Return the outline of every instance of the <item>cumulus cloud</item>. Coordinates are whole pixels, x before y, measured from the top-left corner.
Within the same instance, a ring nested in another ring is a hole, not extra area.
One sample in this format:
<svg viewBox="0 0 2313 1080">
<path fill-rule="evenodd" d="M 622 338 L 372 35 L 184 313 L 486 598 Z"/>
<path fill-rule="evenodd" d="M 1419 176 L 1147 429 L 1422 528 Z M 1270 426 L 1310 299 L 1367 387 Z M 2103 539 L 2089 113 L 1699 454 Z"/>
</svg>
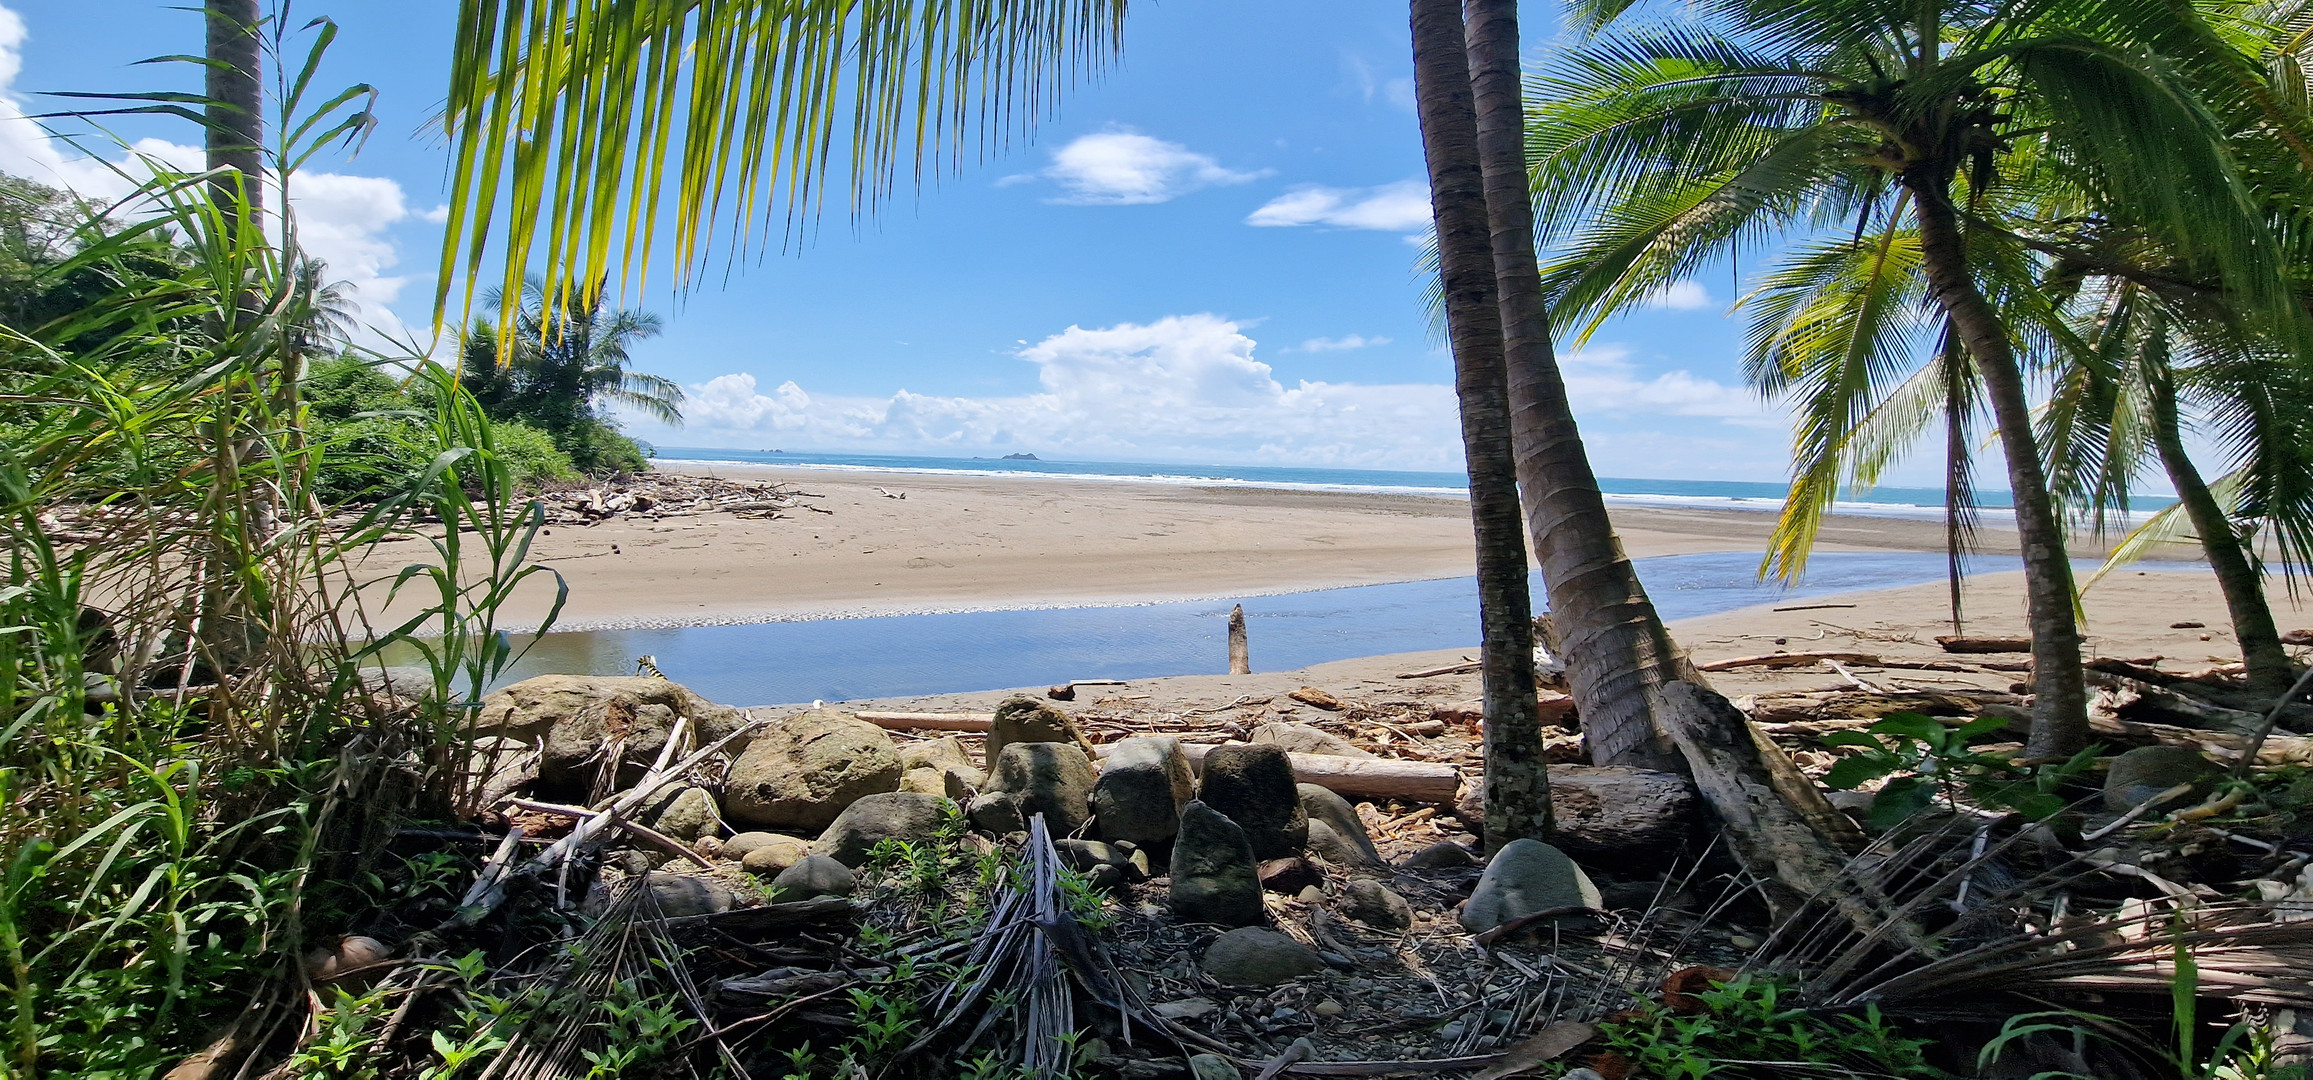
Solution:
<svg viewBox="0 0 2313 1080">
<path fill-rule="evenodd" d="M 1419 180 L 1409 180 L 1370 188 L 1350 189 L 1315 186 L 1303 186 L 1276 197 L 1249 214 L 1245 223 L 1259 227 L 1290 227 L 1315 225 L 1397 232 L 1407 232 L 1427 228 L 1432 218 L 1427 184 Z"/>
<path fill-rule="evenodd" d="M 1241 323 L 1210 314 L 1192 314 L 1098 328 L 1074 326 L 1018 349 L 1014 356 L 1037 367 L 1037 392 L 991 397 L 941 396 L 901 390 L 887 397 L 814 394 L 791 379 L 767 390 L 751 372 L 725 374 L 688 388 L 685 428 L 672 432 L 637 421 L 638 434 L 679 445 L 779 445 L 967 455 L 1027 449 L 1041 454 L 1116 459 L 1264 462 L 1391 469 L 1454 470 L 1463 462 L 1455 394 L 1447 384 L 1371 384 L 1279 379 Z M 1578 414 L 1620 430 L 1669 417 L 1681 438 L 1721 431 L 1735 442 L 1756 442 L 1779 420 L 1745 391 L 1682 372 L 1642 375 L 1621 350 L 1606 348 L 1566 357 L 1567 383 Z M 1661 459 L 1642 452 L 1635 462 L 1600 462 L 1626 472 Z M 1698 426 L 1691 417 L 1723 422 Z"/>
<path fill-rule="evenodd" d="M 685 428 L 661 438 L 760 446 L 774 433 L 781 443 L 963 453 L 1015 448 L 1092 457 L 1220 461 L 1250 458 L 1274 462 L 1407 469 L 1456 469 L 1460 459 L 1454 396 L 1444 385 L 1370 385 L 1301 380 L 1288 385 L 1254 355 L 1256 344 L 1240 324 L 1208 313 L 1090 329 L 1075 325 L 1016 351 L 1017 358 L 1037 366 L 1038 392 L 1003 397 L 953 397 L 900 391 L 885 399 L 815 394 L 788 380 L 765 393 L 752 373 L 726 374 L 689 388 Z"/>
<path fill-rule="evenodd" d="M 1120 128 L 1078 137 L 1054 152 L 1051 164 L 1039 173 L 1007 177 L 1005 183 L 1027 182 L 1039 178 L 1050 179 L 1062 189 L 1055 202 L 1088 205 L 1133 205 L 1162 203 L 1203 187 L 1244 183 L 1265 174 L 1226 168 L 1213 158 L 1179 144 Z"/>
<path fill-rule="evenodd" d="M 402 332 L 403 324 L 384 306 L 394 301 L 407 279 L 389 274 L 399 256 L 386 231 L 397 223 L 413 217 L 399 183 L 386 178 L 308 171 L 295 174 L 290 190 L 300 241 L 307 252 L 328 264 L 330 279 L 345 281 L 362 323 L 390 335 Z M 58 139 L 29 116 L 14 87 L 30 35 L 20 15 L 0 5 L 0 170 L 107 202 L 126 198 L 153 167 L 192 172 L 206 167 L 202 148 L 148 138 L 124 148 L 102 147 L 109 155 L 100 159 Z"/>
<path fill-rule="evenodd" d="M 1681 311 L 1698 310 L 1715 306 L 1717 302 L 1702 284 L 1690 279 L 1670 283 L 1650 293 L 1644 300 L 1646 306 L 1655 308 Z"/>
<path fill-rule="evenodd" d="M 1600 346 L 1561 356 L 1560 361 L 1570 401 L 1579 417 L 1628 417 L 1644 415 L 1711 418 L 1740 426 L 1781 427 L 1783 415 L 1748 389 L 1697 376 L 1686 370 L 1673 370 L 1648 377 L 1630 361 L 1628 350 L 1617 346 Z"/>
<path fill-rule="evenodd" d="M 1385 336 L 1368 337 L 1353 333 L 1344 336 L 1330 338 L 1322 337 L 1307 339 L 1297 347 L 1299 352 L 1322 352 L 1348 351 L 1391 344 L 1393 339 Z"/>
</svg>

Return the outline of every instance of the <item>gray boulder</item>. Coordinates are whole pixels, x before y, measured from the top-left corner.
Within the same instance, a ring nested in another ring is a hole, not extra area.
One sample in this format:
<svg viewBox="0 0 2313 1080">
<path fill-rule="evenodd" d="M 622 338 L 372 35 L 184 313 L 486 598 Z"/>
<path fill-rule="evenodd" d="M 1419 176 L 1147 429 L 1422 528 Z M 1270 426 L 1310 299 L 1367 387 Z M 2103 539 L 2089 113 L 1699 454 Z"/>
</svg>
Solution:
<svg viewBox="0 0 2313 1080">
<path fill-rule="evenodd" d="M 730 910 L 735 904 L 735 896 L 729 888 L 712 879 L 679 874 L 650 873 L 643 880 L 662 918 L 675 918 L 718 913 Z"/>
<path fill-rule="evenodd" d="M 1189 1058 L 1189 1068 L 1191 1080 L 1242 1080 L 1242 1073 L 1235 1064 L 1226 1058 L 1212 1054 L 1197 1054 Z"/>
<path fill-rule="evenodd" d="M 1122 840 L 1144 846 L 1159 845 L 1171 839 L 1178 830 L 1180 809 L 1195 797 L 1195 777 L 1176 737 L 1132 737 L 1110 745 L 1091 795 L 1091 808 L 1101 835 L 1112 841 Z"/>
<path fill-rule="evenodd" d="M 1201 964 L 1205 974 L 1225 985 L 1274 986 L 1320 970 L 1324 965 L 1317 952 L 1282 932 L 1264 927 L 1244 927 L 1221 934 L 1208 947 Z"/>
<path fill-rule="evenodd" d="M 2192 791 L 2168 801 L 2165 805 L 2177 805 L 2206 793 L 2220 769 L 2197 751 L 2180 746 L 2154 745 L 2130 750 L 2115 757 L 2108 767 L 2103 792 L 2106 808 L 2115 812 L 2125 812 L 2160 795 L 2163 791 L 2180 784 L 2192 785 Z"/>
<path fill-rule="evenodd" d="M 919 790 L 961 801 L 968 799 L 986 785 L 986 774 L 973 763 L 957 736 L 948 736 L 939 739 L 906 743 L 898 749 L 904 773 L 903 790 Z M 935 779 L 930 782 L 915 775 L 929 769 Z"/>
<path fill-rule="evenodd" d="M 943 796 L 912 792 L 890 792 L 860 797 L 844 810 L 811 847 L 811 854 L 830 857 L 854 870 L 866 864 L 871 849 L 884 840 L 912 842 L 930 839 L 952 815 L 959 813 L 954 803 Z"/>
<path fill-rule="evenodd" d="M 1070 716 L 1053 706 L 1029 697 L 1019 696 L 1005 701 L 995 710 L 992 727 L 986 738 L 985 755 L 992 773 L 1004 747 L 1014 743 L 1051 742 L 1078 744 L 1083 738 Z"/>
<path fill-rule="evenodd" d="M 847 896 L 856 888 L 856 878 L 852 870 L 833 858 L 820 855 L 808 855 L 777 875 L 772 884 L 782 902 L 829 896 Z"/>
<path fill-rule="evenodd" d="M 850 804 L 863 796 L 896 791 L 902 775 L 901 763 L 887 735 L 876 726 L 836 710 L 816 710 L 781 720 L 760 731 L 731 767 L 725 790 L 726 814 L 735 821 L 774 829 L 823 830 Z"/>
<path fill-rule="evenodd" d="M 1298 784 L 1297 791 L 1300 803 L 1308 824 L 1307 845 L 1310 853 L 1342 867 L 1386 866 L 1355 810 L 1340 794 L 1318 785 Z"/>
<path fill-rule="evenodd" d="M 1230 926 L 1250 926 L 1265 921 L 1261 887 L 1252 850 L 1242 827 L 1200 801 L 1192 801 L 1183 811 L 1172 854 L 1170 896 L 1175 917 L 1187 921 L 1210 922 Z"/>
<path fill-rule="evenodd" d="M 1068 742 L 1010 742 L 994 759 L 989 790 L 1014 797 L 1024 821 L 1040 813 L 1044 815 L 1047 829 L 1056 837 L 1072 834 L 1090 818 L 1090 798 L 1096 777 L 1089 759 L 1080 747 Z"/>
<path fill-rule="evenodd" d="M 1449 841 L 1440 841 L 1405 858 L 1400 865 L 1405 869 L 1418 870 L 1437 870 L 1463 868 L 1478 865 L 1478 860 L 1467 848 Z"/>
<path fill-rule="evenodd" d="M 974 797 L 967 806 L 966 815 L 973 828 L 999 837 L 1025 831 L 1026 827 L 1018 799 L 1009 793 L 988 792 Z"/>
<path fill-rule="evenodd" d="M 1308 823 L 1286 751 L 1273 745 L 1232 744 L 1214 748 L 1205 757 L 1198 799 L 1236 823 L 1245 831 L 1256 858 L 1267 859 L 1298 855 L 1308 842 Z"/>
<path fill-rule="evenodd" d="M 808 847 L 808 841 L 778 833 L 765 831 L 746 831 L 737 834 L 723 841 L 720 853 L 722 858 L 735 861 L 744 859 L 747 854 L 758 847 L 791 841 Z"/>
<path fill-rule="evenodd" d="M 699 744 L 716 741 L 739 729 L 746 721 L 740 710 L 710 702 L 680 685 L 655 677 L 547 675 L 524 680 L 486 697 L 476 723 L 477 735 L 500 735 L 542 747 L 537 788 L 543 795 L 581 799 L 594 789 L 604 753 L 615 732 L 621 736 L 617 782 L 621 787 L 634 783 L 662 750 L 677 718 L 687 718 Z"/>
<path fill-rule="evenodd" d="M 1081 873 L 1090 871 L 1099 866 L 1123 867 L 1132 865 L 1132 853 L 1106 842 L 1071 838 L 1065 838 L 1054 841 L 1055 851 L 1069 867 Z"/>
<path fill-rule="evenodd" d="M 1273 745 L 1292 753 L 1372 759 L 1375 755 L 1334 734 L 1305 723 L 1278 722 L 1260 725 L 1253 730 L 1247 741 L 1256 744 Z"/>
<path fill-rule="evenodd" d="M 698 787 L 679 787 L 670 798 L 666 798 L 644 820 L 644 824 L 676 840 L 690 842 L 717 831 L 718 822 L 712 793 Z"/>
<path fill-rule="evenodd" d="M 1557 848 L 1529 838 L 1519 838 L 1504 845 L 1487 866 L 1460 916 L 1461 925 L 1475 935 L 1522 917 L 1555 908 L 1579 907 L 1602 908 L 1600 892 L 1579 866 Z"/>
<path fill-rule="evenodd" d="M 1355 879 L 1348 884 L 1342 906 L 1344 915 L 1379 929 L 1401 931 L 1412 924 L 1412 911 L 1408 902 L 1394 891 L 1375 880 Z"/>
</svg>

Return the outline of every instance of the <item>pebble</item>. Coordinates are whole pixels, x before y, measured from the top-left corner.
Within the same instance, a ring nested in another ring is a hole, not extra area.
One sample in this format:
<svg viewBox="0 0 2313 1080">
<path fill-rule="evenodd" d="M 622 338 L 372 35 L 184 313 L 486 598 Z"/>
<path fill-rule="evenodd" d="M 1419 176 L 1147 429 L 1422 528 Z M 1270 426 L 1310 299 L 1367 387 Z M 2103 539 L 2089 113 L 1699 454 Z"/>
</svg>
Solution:
<svg viewBox="0 0 2313 1080">
<path fill-rule="evenodd" d="M 1297 895 L 1299 900 L 1309 903 L 1322 903 L 1324 899 L 1324 892 L 1314 884 L 1302 888 Z"/>
<path fill-rule="evenodd" d="M 1448 1023 L 1438 1032 L 1439 1041 L 1449 1043 L 1457 1041 L 1462 1037 L 1466 1030 L 1466 1022 L 1460 1018 Z"/>
<path fill-rule="evenodd" d="M 1326 999 L 1317 1003 L 1311 1010 L 1315 1015 L 1326 1018 L 1336 1018 L 1345 1014 L 1346 1008 L 1338 1002 L 1330 999 Z"/>
<path fill-rule="evenodd" d="M 1745 935 L 1736 934 L 1729 936 L 1728 940 L 1730 945 L 1736 948 L 1747 950 L 1756 948 L 1759 942 L 1755 939 Z"/>
</svg>

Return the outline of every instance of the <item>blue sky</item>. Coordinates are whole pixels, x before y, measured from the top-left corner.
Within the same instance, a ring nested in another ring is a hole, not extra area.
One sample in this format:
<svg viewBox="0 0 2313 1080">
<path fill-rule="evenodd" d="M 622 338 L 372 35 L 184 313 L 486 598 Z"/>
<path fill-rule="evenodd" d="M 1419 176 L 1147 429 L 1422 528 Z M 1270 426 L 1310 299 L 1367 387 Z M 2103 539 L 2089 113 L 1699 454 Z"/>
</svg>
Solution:
<svg viewBox="0 0 2313 1080">
<path fill-rule="evenodd" d="M 635 434 L 674 445 L 958 454 L 1029 450 L 1050 458 L 1450 469 L 1460 464 L 1447 355 L 1430 340 L 1413 263 L 1426 209 L 1403 0 L 1143 0 L 1129 17 L 1122 67 L 1070 96 L 1028 143 L 898 199 L 872 220 L 855 223 L 838 207 L 793 251 L 739 264 L 680 299 L 658 286 L 638 303 L 666 317 L 666 333 L 637 349 L 638 366 L 691 387 L 690 422 L 681 432 L 633 422 Z M 301 181 L 300 220 L 309 244 L 358 290 L 370 323 L 399 333 L 428 325 L 443 192 L 442 149 L 419 131 L 445 84 L 452 0 L 300 1 L 297 19 L 328 13 L 344 27 L 327 82 L 376 84 L 384 123 L 356 159 L 317 162 Z M 1598 471 L 1610 476 L 1782 480 L 1787 449 L 1781 415 L 1740 388 L 1732 283 L 1723 276 L 1678 286 L 1657 306 L 1611 325 L 1565 366 Z M 39 91 L 187 87 L 191 69 L 130 66 L 142 57 L 198 50 L 199 18 L 158 0 L 0 0 L 0 141 L 0 170 L 100 189 L 107 179 L 90 163 L 42 140 L 21 114 L 48 108 Z M 186 155 L 198 136 L 177 122 L 122 127 L 156 153 Z M 1547 47 L 1557 5 L 1528 4 L 1528 46 Z M 1930 454 L 1889 480 L 1934 483 Z"/>
</svg>

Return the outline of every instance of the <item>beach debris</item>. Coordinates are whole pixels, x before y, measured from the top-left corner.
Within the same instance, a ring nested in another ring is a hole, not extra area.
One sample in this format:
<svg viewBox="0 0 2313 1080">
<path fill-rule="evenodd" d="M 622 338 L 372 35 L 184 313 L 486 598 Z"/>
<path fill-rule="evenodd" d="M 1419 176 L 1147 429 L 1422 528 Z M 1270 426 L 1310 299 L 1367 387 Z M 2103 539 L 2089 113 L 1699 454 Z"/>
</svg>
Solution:
<svg viewBox="0 0 2313 1080">
<path fill-rule="evenodd" d="M 871 850 L 883 840 L 912 842 L 935 834 L 946 820 L 959 811 L 955 803 L 941 795 L 897 791 L 863 796 L 844 809 L 812 845 L 812 855 L 824 855 L 855 869 L 865 866 Z"/>
<path fill-rule="evenodd" d="M 1599 909 L 1602 903 L 1599 891 L 1585 872 L 1559 848 L 1530 838 L 1517 838 L 1504 845 L 1490 861 L 1458 918 L 1463 928 L 1476 935 L 1520 919 L 1559 909 Z"/>
<path fill-rule="evenodd" d="M 905 492 L 894 492 L 886 489 L 879 486 L 872 488 L 877 494 L 888 499 L 904 500 L 908 497 Z"/>
<path fill-rule="evenodd" d="M 1207 949 L 1200 965 L 1206 975 L 1218 982 L 1229 985 L 1274 986 L 1321 970 L 1324 965 L 1316 950 L 1279 931 L 1263 927 L 1243 927 L 1220 934 Z"/>
<path fill-rule="evenodd" d="M 1961 654 L 2010 653 L 2031 653 L 2033 644 L 2030 638 L 2010 637 L 1975 637 L 1959 635 L 1940 635 L 1934 639 L 1945 652 Z"/>
<path fill-rule="evenodd" d="M 1073 683 L 1050 686 L 1046 692 L 1048 698 L 1061 701 L 1073 701 L 1076 696 L 1075 687 Z"/>
<path fill-rule="evenodd" d="M 1308 823 L 1299 799 L 1292 759 L 1279 747 L 1249 744 L 1231 744 L 1214 748 L 1204 756 L 1198 799 L 1244 828 L 1255 857 L 1264 860 L 1298 855 L 1307 843 Z"/>
<path fill-rule="evenodd" d="M 1378 799 L 1403 799 L 1426 802 L 1451 802 L 1460 785 L 1460 770 L 1452 764 L 1382 757 L 1360 759 L 1311 754 L 1288 753 L 1288 761 L 1299 782 L 1318 784 L 1347 797 Z M 1208 756 L 1222 746 L 1182 741 L 1181 750 L 1193 769 L 1201 772 Z M 1105 757 L 1116 744 L 1103 744 L 1095 750 Z"/>
<path fill-rule="evenodd" d="M 643 654 L 637 658 L 636 664 L 638 676 L 666 679 L 667 677 L 658 667 L 653 654 Z"/>
<path fill-rule="evenodd" d="M 1460 663 L 1396 674 L 1397 679 L 1416 679 L 1479 672 L 1483 666 L 1477 661 L 1465 661 Z"/>
<path fill-rule="evenodd" d="M 1356 810 L 1342 797 L 1329 789 L 1313 784 L 1301 783 L 1296 785 L 1297 795 L 1307 822 L 1307 848 L 1309 852 L 1336 865 L 1353 869 L 1385 865 Z"/>
<path fill-rule="evenodd" d="M 852 802 L 868 795 L 897 791 L 903 772 L 900 759 L 884 731 L 845 712 L 822 708 L 779 719 L 758 736 L 731 765 L 725 788 L 725 816 L 736 822 L 773 829 L 825 830 Z"/>
<path fill-rule="evenodd" d="M 1178 831 L 1180 810 L 1195 797 L 1195 776 L 1176 736 L 1131 737 L 1105 746 L 1101 770 L 1091 792 L 1091 807 L 1100 836 L 1147 846 L 1168 842 Z"/>
<path fill-rule="evenodd" d="M 655 520 L 726 512 L 742 519 L 775 519 L 781 512 L 798 508 L 829 512 L 798 500 L 822 497 L 776 481 L 741 481 L 690 473 L 655 470 L 608 484 L 550 489 L 536 496 L 545 512 L 547 525 L 588 525 L 623 516 L 647 516 Z"/>
<path fill-rule="evenodd" d="M 1191 801 L 1183 810 L 1171 857 L 1170 901 L 1175 918 L 1233 926 L 1252 926 L 1264 921 L 1262 894 L 1254 854 L 1244 829 L 1227 817 L 1200 801 Z"/>
<path fill-rule="evenodd" d="M 1234 604 L 1228 618 L 1227 629 L 1229 668 L 1229 675 L 1245 675 L 1253 673 L 1250 665 L 1246 621 L 1242 603 Z"/>
<path fill-rule="evenodd" d="M 1753 667 L 1776 668 L 1799 667 L 1827 661 L 1836 661 L 1867 666 L 1882 666 L 1882 659 L 1875 654 L 1837 651 L 1817 651 L 1813 652 L 1784 652 L 1736 657 L 1698 665 L 1698 670 L 1706 672 L 1721 672 Z"/>
<path fill-rule="evenodd" d="M 1324 710 L 1337 712 L 1346 710 L 1350 707 L 1347 703 L 1329 692 L 1313 686 L 1304 686 L 1289 693 L 1289 698 Z"/>
<path fill-rule="evenodd" d="M 1068 742 L 1020 741 L 1006 744 L 991 761 L 989 790 L 1013 798 L 1023 816 L 1045 815 L 1049 826 L 1064 835 L 1073 834 L 1091 818 L 1090 801 L 1096 777 L 1091 761 L 1081 748 Z"/>
</svg>

